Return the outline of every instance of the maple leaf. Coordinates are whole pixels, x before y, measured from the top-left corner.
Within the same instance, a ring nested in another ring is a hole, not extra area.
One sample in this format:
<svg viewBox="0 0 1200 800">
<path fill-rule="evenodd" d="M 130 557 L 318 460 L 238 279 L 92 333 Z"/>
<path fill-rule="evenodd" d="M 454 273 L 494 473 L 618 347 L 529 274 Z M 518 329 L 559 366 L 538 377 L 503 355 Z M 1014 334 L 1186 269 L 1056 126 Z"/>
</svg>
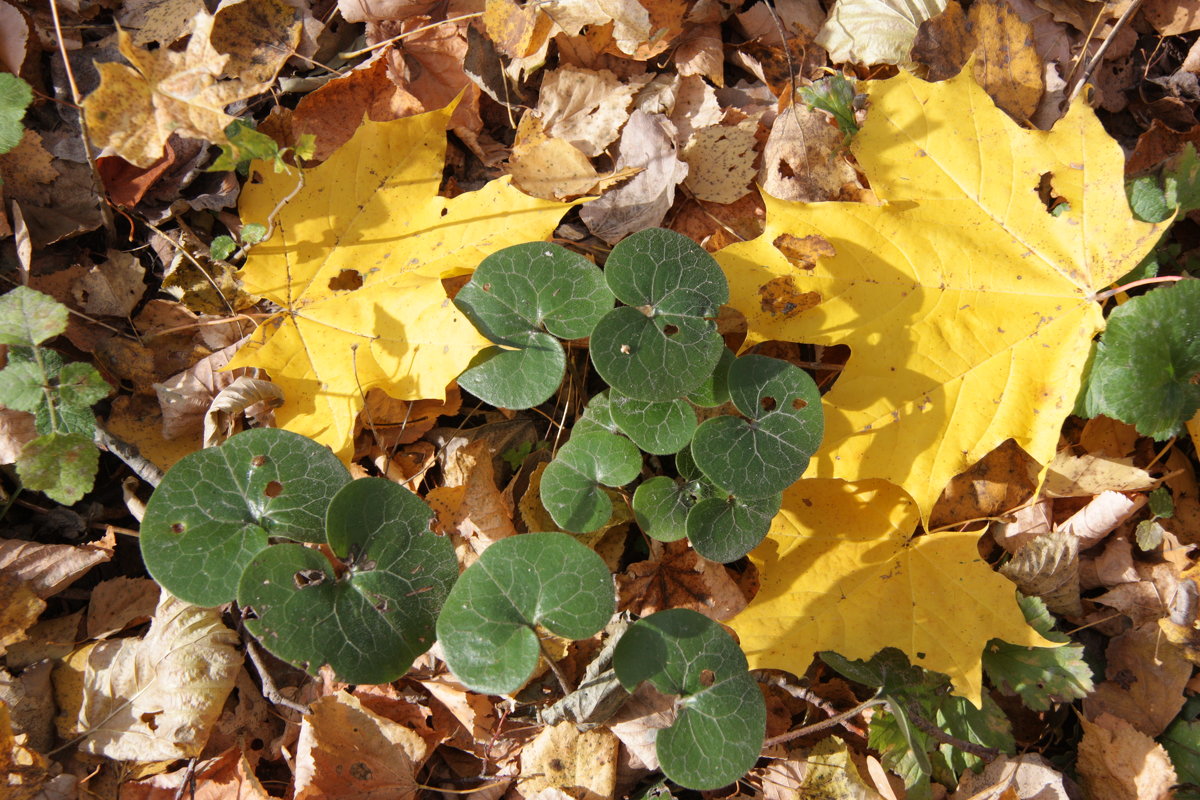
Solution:
<svg viewBox="0 0 1200 800">
<path fill-rule="evenodd" d="M 139 167 L 148 168 L 162 156 L 164 146 L 171 133 L 218 143 L 227 142 L 224 130 L 234 119 L 223 111 L 226 105 L 264 92 L 299 41 L 301 25 L 296 10 L 282 0 L 251 0 L 225 6 L 214 15 L 200 11 L 191 22 L 191 36 L 183 53 L 164 47 L 151 51 L 137 47 L 128 33 L 118 29 L 118 50 L 133 66 L 110 62 L 99 63 L 100 85 L 83 102 L 89 133 L 96 144 Z"/>
<path fill-rule="evenodd" d="M 870 102 L 867 120 L 852 149 L 883 205 L 852 203 L 788 204 L 766 196 L 767 222 L 763 236 L 716 253 L 730 280 L 731 304 L 747 314 L 751 343 L 765 339 L 849 345 L 853 353 L 846 369 L 826 398 L 826 437 L 808 475 L 848 479 L 883 478 L 906 488 L 925 518 L 948 481 L 1010 437 L 1043 465 L 1052 459 L 1061 425 L 1074 403 L 1092 338 L 1105 324 L 1094 293 L 1131 269 L 1153 245 L 1164 227 L 1134 221 L 1123 193 L 1123 154 L 1081 99 L 1050 132 L 1021 130 L 987 98 L 966 68 L 957 78 L 933 85 L 906 74 L 865 85 Z M 784 255 L 803 240 L 822 243 L 811 260 Z M 1056 199 L 1053 214 L 1039 196 L 1039 187 Z"/>
<path fill-rule="evenodd" d="M 246 291 L 277 303 L 284 311 L 260 327 L 227 368 L 254 366 L 264 368 L 284 391 L 285 403 L 274 412 L 279 426 L 329 445 L 342 458 L 350 457 L 354 420 L 367 391 L 378 387 L 399 400 L 444 399 L 446 387 L 488 343 L 448 299 L 441 280 L 470 272 L 484 257 L 508 245 L 547 238 L 570 205 L 531 198 L 510 187 L 508 176 L 451 200 L 438 195 L 444 160 L 446 130 L 452 107 L 391 122 L 365 121 L 352 138 L 320 166 L 306 172 L 301 188 L 299 174 L 277 174 L 258 164 L 261 181 L 246 184 L 239 208 L 243 221 L 264 221 L 286 197 L 296 192 L 276 217 L 273 238 L 253 248 L 241 275 Z"/>
<path fill-rule="evenodd" d="M 767 539 L 749 555 L 762 576 L 762 586 L 752 603 L 728 623 L 737 633 L 752 668 L 776 668 L 802 674 L 817 651 L 832 650 L 849 659 L 868 659 L 885 646 L 899 648 L 915 665 L 949 675 L 957 692 L 980 707 L 982 650 L 992 637 L 1023 646 L 1055 647 L 1028 625 L 1018 605 L 1013 584 L 984 563 L 977 552 L 978 533 L 940 533 L 911 538 L 919 517 L 913 503 L 899 488 L 880 480 L 852 483 L 830 479 L 804 479 L 785 490 L 783 508 L 774 519 Z"/>
</svg>

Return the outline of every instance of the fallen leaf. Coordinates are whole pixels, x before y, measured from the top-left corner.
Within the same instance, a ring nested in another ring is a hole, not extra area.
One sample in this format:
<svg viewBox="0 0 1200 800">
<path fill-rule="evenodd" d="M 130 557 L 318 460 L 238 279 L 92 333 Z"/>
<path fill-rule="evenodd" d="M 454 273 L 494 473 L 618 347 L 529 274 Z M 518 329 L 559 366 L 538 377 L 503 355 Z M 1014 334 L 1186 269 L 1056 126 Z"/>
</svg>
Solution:
<svg viewBox="0 0 1200 800">
<path fill-rule="evenodd" d="M 127 761 L 167 761 L 199 755 L 233 685 L 242 662 L 237 635 L 222 624 L 218 610 L 195 607 L 163 593 L 145 637 L 103 641 L 85 646 L 68 657 L 54 679 L 62 713 L 57 721 L 63 738 L 80 738 L 80 751 Z"/>
<path fill-rule="evenodd" d="M 948 481 L 1010 437 L 1040 464 L 1051 461 L 1063 421 L 1072 409 L 1093 335 L 1104 326 L 1094 293 L 1129 270 L 1153 245 L 1162 228 L 1133 220 L 1122 189 L 1122 153 L 1082 101 L 1049 133 L 1021 130 L 991 102 L 965 70 L 957 78 L 933 85 L 903 73 L 893 79 L 865 84 L 871 111 L 851 148 L 885 206 L 856 203 L 786 204 L 767 197 L 767 228 L 760 238 L 716 253 L 730 280 L 731 304 L 747 314 L 750 344 L 765 339 L 850 345 L 852 358 L 825 400 L 827 435 L 809 470 L 815 477 L 884 478 L 905 488 L 926 517 Z M 823 302 L 812 311 L 782 320 L 755 302 L 761 285 L 780 276 L 790 276 L 800 290 L 818 292 Z M 823 236 L 837 252 L 801 275 L 772 244 L 783 234 Z M 1053 217 L 1036 193 L 1044 174 L 1070 208 Z"/>
<path fill-rule="evenodd" d="M 460 464 L 459 471 L 465 474 L 465 481 L 456 485 L 449 484 L 430 490 L 425 499 L 435 513 L 437 528 L 467 542 L 476 554 L 483 552 L 493 541 L 517 534 L 513 522 L 513 503 L 497 489 L 492 462 L 492 453 L 486 440 L 478 440 L 456 451 Z"/>
<path fill-rule="evenodd" d="M 206 759 L 173 771 L 137 781 L 127 781 L 121 785 L 120 796 L 122 800 L 173 800 L 185 792 L 195 800 L 270 800 L 270 796 L 262 786 L 241 750 L 231 748 L 215 758 Z"/>
<path fill-rule="evenodd" d="M 1020 507 L 1036 494 L 1040 466 L 1027 455 L 1013 440 L 1009 439 L 969 468 L 952 479 L 932 510 L 929 523 L 931 528 L 935 530 L 958 524 L 1000 516 Z"/>
<path fill-rule="evenodd" d="M 1010 560 L 1001 567 L 1002 574 L 1011 579 L 1023 594 L 1040 596 L 1052 612 L 1071 617 L 1079 617 L 1082 613 L 1080 590 L 1079 538 L 1068 531 L 1057 529 L 1031 540 L 1019 548 Z"/>
<path fill-rule="evenodd" d="M 816 36 L 816 43 L 828 51 L 830 59 L 835 63 L 855 62 L 868 66 L 879 64 L 909 64 L 912 45 L 921 23 L 943 11 L 948 0 L 837 0 L 830 12 L 828 19 Z"/>
<path fill-rule="evenodd" d="M 955 691 L 978 705 L 982 686 L 981 653 L 987 641 L 996 637 L 1020 646 L 1053 647 L 1024 622 L 1011 582 L 993 572 L 978 555 L 977 533 L 939 533 L 910 538 L 919 516 L 911 500 L 896 487 L 879 480 L 853 484 L 835 480 L 803 479 L 785 491 L 783 508 L 773 521 L 767 539 L 749 555 L 761 574 L 762 588 L 747 608 L 728 623 L 737 633 L 752 668 L 777 668 L 803 675 L 816 651 L 832 650 L 849 659 L 868 659 L 885 646 L 900 648 L 918 666 L 950 675 Z"/>
<path fill-rule="evenodd" d="M 40 598 L 24 583 L 5 572 L 0 572 L 0 653 L 26 638 L 26 632 L 36 621 L 46 607 L 45 601 Z"/>
<path fill-rule="evenodd" d="M 960 778 L 957 791 L 950 796 L 950 800 L 968 800 L 981 797 L 999 800 L 1069 800 L 1064 777 L 1043 757 L 1035 753 L 1027 753 L 1014 757 L 1003 754 L 991 761 L 980 774 L 970 770 L 964 771 Z"/>
<path fill-rule="evenodd" d="M 299 740 L 296 746 L 295 800 L 350 798 L 357 800 L 403 800 L 416 797 L 418 788 L 416 773 L 428 755 L 428 746 L 418 734 L 365 708 L 357 698 L 344 692 L 337 692 L 318 699 L 302 720 Z"/>
<path fill-rule="evenodd" d="M 546 134 L 565 141 L 590 157 L 599 156 L 617 138 L 621 128 L 629 118 L 629 107 L 638 85 L 621 80 L 609 70 L 588 70 L 570 66 L 565 66 L 545 74 L 535 111 L 542 122 Z"/>
<path fill-rule="evenodd" d="M 161 157 L 167 137 L 172 133 L 216 143 L 228 142 L 223 130 L 234 120 L 223 111 L 226 105 L 262 93 L 299 42 L 300 26 L 296 11 L 282 0 L 244 0 L 223 5 L 214 16 L 202 11 L 191 22 L 191 37 L 183 53 L 164 47 L 151 51 L 136 46 L 128 32 L 118 30 L 119 51 L 133 66 L 110 62 L 97 64 L 101 85 L 82 102 L 93 142 L 139 167 L 148 168 Z"/>
<path fill-rule="evenodd" d="M 1131 458 L 1109 458 L 1090 453 L 1076 457 L 1068 449 L 1058 452 L 1047 468 L 1043 492 L 1046 497 L 1089 497 L 1105 491 L 1128 492 L 1139 492 L 1154 488 L 1159 483 L 1144 470 L 1133 466 Z"/>
<path fill-rule="evenodd" d="M 14 800 L 34 800 L 45 796 L 45 787 L 51 781 L 50 766 L 45 757 L 15 737 L 7 704 L 0 702 L 0 771 L 6 776 L 5 797 Z"/>
<path fill-rule="evenodd" d="M 570 795 L 581 800 L 603 800 L 614 796 L 617 771 L 617 753 L 619 742 L 612 732 L 602 726 L 582 733 L 573 722 L 566 721 L 545 728 L 520 752 L 521 775 L 528 777 L 521 785 L 521 793 L 527 797 L 547 788 L 570 790 Z"/>
<path fill-rule="evenodd" d="M 108 534 L 105 538 L 83 545 L 51 545 L 13 539 L 0 540 L 0 571 L 23 584 L 42 599 L 52 597 L 85 574 L 95 565 L 109 561 L 112 557 L 115 546 L 115 536 Z"/>
<path fill-rule="evenodd" d="M 796 105 L 792 105 L 776 116 L 763 151 L 759 177 L 764 191 L 776 199 L 797 202 L 813 202 L 838 199 L 844 185 L 856 183 L 856 172 L 842 154 L 844 136 L 825 112 Z"/>
<path fill-rule="evenodd" d="M 152 619 L 159 600 L 160 591 L 158 585 L 151 579 L 120 576 L 99 583 L 91 591 L 86 620 L 86 635 L 88 639 L 102 639 L 125 629 Z"/>
<path fill-rule="evenodd" d="M 1128 722 L 1108 714 L 1102 714 L 1093 722 L 1084 717 L 1079 718 L 1084 734 L 1079 744 L 1076 766 L 1080 783 L 1087 796 L 1093 800 L 1164 800 L 1172 796 L 1171 788 L 1178 780 L 1167 752 L 1151 738 L 1133 728 Z"/>
<path fill-rule="evenodd" d="M 141 299 L 146 287 L 143 281 L 145 271 L 134 254 L 110 250 L 106 261 L 93 267 L 73 289 L 76 301 L 85 312 L 94 315 L 128 317 Z"/>
<path fill-rule="evenodd" d="M 681 152 L 681 158 L 688 166 L 688 175 L 684 184 L 700 200 L 724 204 L 735 202 L 750 191 L 750 185 L 755 176 L 756 144 L 755 132 L 758 125 L 752 120 L 747 120 L 735 126 L 712 126 L 699 129 Z"/>
<path fill-rule="evenodd" d="M 1111 491 L 1104 491 L 1062 523 L 1059 530 L 1079 540 L 1079 549 L 1086 549 L 1096 544 L 1127 520 L 1146 503 L 1144 495 L 1131 498 L 1119 492 Z"/>
<path fill-rule="evenodd" d="M 1105 681 L 1098 683 L 1093 692 L 1083 699 L 1083 713 L 1094 722 L 1104 713 L 1119 717 L 1147 736 L 1156 737 L 1162 734 L 1183 708 L 1185 701 L 1184 689 L 1192 675 L 1192 666 L 1176 648 L 1164 645 L 1158 624 L 1152 623 L 1130 630 L 1110 640 L 1105 651 Z"/>
<path fill-rule="evenodd" d="M 512 189 L 506 177 L 451 200 L 439 196 L 449 109 L 387 123 L 365 122 L 353 138 L 322 165 L 305 173 L 305 183 L 277 216 L 273 239 L 254 247 L 241 275 L 247 290 L 276 302 L 284 311 L 260 327 L 248 345 L 236 354 L 228 368 L 254 366 L 266 369 L 284 392 L 285 403 L 275 411 L 278 425 L 332 447 L 342 458 L 351 455 L 354 421 L 366 392 L 377 387 L 398 399 L 444 398 L 445 388 L 487 342 L 448 299 L 440 279 L 469 273 L 485 256 L 508 245 L 547 237 L 568 206 L 531 198 Z M 268 219 L 273 208 L 298 187 L 299 176 L 266 174 L 260 182 L 246 185 L 240 209 L 244 219 Z M 364 181 L 344 181 L 346 173 L 365 175 Z"/>
<path fill-rule="evenodd" d="M 671 543 L 651 541 L 649 558 L 629 565 L 627 569 L 617 575 L 618 609 L 643 617 L 668 608 L 689 608 L 719 621 L 731 618 L 746 607 L 746 599 L 724 566 L 704 559 L 682 541 Z"/>
<path fill-rule="evenodd" d="M 1142 15 L 1151 23 L 1161 36 L 1171 36 L 1190 32 L 1200 29 L 1200 10 L 1185 0 L 1146 0 L 1141 9 Z"/>
<path fill-rule="evenodd" d="M 587 156 L 574 145 L 563 139 L 549 136 L 545 131 L 535 111 L 523 116 L 519 124 L 508 164 L 508 170 L 516 187 L 535 197 L 553 200 L 567 200 L 594 193 L 640 171 L 634 168 L 603 176 L 596 172 Z"/>
</svg>

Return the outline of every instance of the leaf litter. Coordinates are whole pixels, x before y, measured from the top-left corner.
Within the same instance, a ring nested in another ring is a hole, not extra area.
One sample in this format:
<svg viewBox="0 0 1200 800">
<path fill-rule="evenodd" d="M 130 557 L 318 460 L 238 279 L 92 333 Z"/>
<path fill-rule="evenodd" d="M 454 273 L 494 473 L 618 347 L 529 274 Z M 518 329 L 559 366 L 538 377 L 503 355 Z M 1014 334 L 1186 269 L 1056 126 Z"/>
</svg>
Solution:
<svg viewBox="0 0 1200 800">
<path fill-rule="evenodd" d="M 9 229 L 26 232 L 28 281 L 74 311 L 63 340 L 122 386 L 103 423 L 162 467 L 202 445 L 202 419 L 231 376 L 218 370 L 243 332 L 258 328 L 232 365 L 283 391 L 274 424 L 315 437 L 351 463 L 352 476 L 382 474 L 428 496 L 464 567 L 495 542 L 555 527 L 537 501 L 537 477 L 556 436 L 542 421 L 487 407 L 463 410 L 451 381 L 485 342 L 454 314 L 455 281 L 504 244 L 554 237 L 592 255 L 647 225 L 679 229 L 719 255 L 746 323 L 722 327 L 731 346 L 802 342 L 788 356 L 829 382 L 827 441 L 747 565 L 707 563 L 683 543 L 643 547 L 627 513 L 589 541 L 619 579 L 621 609 L 693 608 L 730 622 L 754 666 L 806 676 L 812 689 L 770 687 L 769 737 L 866 698 L 812 656 L 821 650 L 865 660 L 887 645 L 949 678 L 954 692 L 988 708 L 998 699 L 1027 750 L 1077 757 L 1078 781 L 1097 797 L 1157 797 L 1196 774 L 1192 666 L 1199 662 L 1192 549 L 1200 540 L 1194 445 L 1186 434 L 1164 446 L 1121 421 L 1070 417 L 1090 339 L 1105 323 L 1095 295 L 1139 263 L 1164 226 L 1133 220 L 1121 197 L 1125 172 L 1165 169 L 1168 198 L 1190 211 L 1184 144 L 1194 138 L 1194 95 L 1179 90 L 1196 71 L 1186 3 L 1162 0 L 1122 22 L 1121 12 L 1033 2 L 926 3 L 919 15 L 886 0 L 767 3 L 453 3 L 443 9 L 343 0 L 332 15 L 269 0 L 241 0 L 210 11 L 182 3 L 175 14 L 63 6 L 62 42 L 84 81 L 86 119 L 107 197 L 132 221 L 133 240 L 85 234 L 103 225 L 75 120 L 56 125 L 35 105 L 18 148 L 0 158 Z M 188 607 L 176 613 L 205 620 L 200 645 L 220 678 L 163 699 L 154 683 L 175 681 L 167 638 L 187 632 L 144 601 L 111 609 L 129 577 L 142 488 L 124 465 L 105 457 L 106 491 L 68 509 L 27 493 L 8 506 L 6 543 L 57 568 L 41 578 L 15 562 L 0 564 L 6 673 L 25 688 L 3 697 L 0 743 L 18 797 L 48 791 L 162 797 L 194 784 L 216 796 L 418 796 L 427 788 L 478 788 L 499 797 L 624 796 L 653 778 L 662 704 L 639 693 L 587 743 L 571 723 L 540 727 L 517 707 L 457 686 L 434 651 L 394 684 L 351 690 L 328 673 L 315 683 L 273 660 L 265 670 L 307 714 L 274 705 L 287 726 L 250 715 L 260 687 L 238 669 L 236 617 Z M 921 796 L 899 748 L 865 749 L 890 717 L 867 710 L 843 722 L 846 744 L 814 734 L 800 746 L 772 746 L 741 788 L 750 797 L 837 786 L 848 796 Z M 206 174 L 205 143 L 223 144 L 232 118 L 254 119 L 285 148 L 315 133 L 317 168 Z M 1034 757 L 992 753 L 978 776 L 951 757 L 933 777 L 960 796 L 1009 789 L 1018 797 L 1063 796 L 1069 779 Z M 72 97 L 59 62 L 34 44 L 60 38 L 49 15 L 0 0 L 3 68 Z M 830 116 L 790 96 L 842 62 L 862 95 L 847 114 L 864 128 L 849 144 Z M 246 236 L 253 223 L 274 234 L 234 270 L 207 252 L 216 233 Z M 581 677 L 609 635 L 555 647 L 563 670 Z M 30 415 L 2 409 L 0 451 L 15 458 L 31 435 Z M 1126 121 L 1109 128 L 1134 157 L 1128 164 L 1085 106 L 1088 100 Z M 1184 382 L 1180 411 L 1149 434 L 1174 434 L 1194 410 Z M 558 696 L 540 665 L 520 701 Z M 29 722 L 57 694 L 61 731 Z M 1149 494 L 1162 489 L 1174 499 L 1171 516 L 1150 515 Z M 567 420 L 587 398 L 559 397 L 545 408 Z M 1042 596 L 1054 615 L 1017 604 L 1013 588 Z M 1075 641 L 1104 652 L 1108 667 L 1092 671 Z M 223 411 L 224 436 L 244 423 L 237 403 Z M 1140 71 L 1122 67 L 1143 51 L 1163 54 Z M 1161 540 L 1144 548 L 1138 522 L 1159 526 Z M 1080 722 L 1044 716 L 1076 702 Z M 377 55 L 341 55 L 398 36 Z M 483 432 L 519 421 L 518 439 Z M 155 662 L 130 680 L 117 665 Z M 497 216 L 519 212 L 529 223 L 496 225 Z M 923 69 L 930 85 L 889 64 Z M 234 719 L 255 719 L 247 739 Z"/>
</svg>

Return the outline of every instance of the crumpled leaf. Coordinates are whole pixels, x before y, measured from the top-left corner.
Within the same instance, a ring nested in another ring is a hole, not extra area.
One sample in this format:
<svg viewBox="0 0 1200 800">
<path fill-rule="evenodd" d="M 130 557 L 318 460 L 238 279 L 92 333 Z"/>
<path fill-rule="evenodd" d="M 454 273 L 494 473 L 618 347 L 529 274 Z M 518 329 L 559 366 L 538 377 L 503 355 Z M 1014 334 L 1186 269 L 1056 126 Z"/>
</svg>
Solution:
<svg viewBox="0 0 1200 800">
<path fill-rule="evenodd" d="M 82 734 L 79 750 L 117 760 L 144 761 L 169 761 L 198 755 L 205 745 L 209 730 L 220 713 L 242 663 L 237 635 L 222 624 L 220 612 L 187 604 L 163 592 L 149 630 L 143 638 L 101 641 L 78 650 L 66 660 L 66 669 L 81 676 L 81 697 L 61 698 L 65 684 L 56 675 L 64 716 L 59 718 L 60 733 L 67 739 Z"/>
<path fill-rule="evenodd" d="M 531 198 L 511 188 L 507 177 L 451 200 L 438 196 L 451 109 L 384 123 L 365 121 L 352 139 L 319 167 L 305 173 L 305 184 L 277 216 L 274 237 L 253 249 L 241 275 L 247 290 L 276 302 L 285 311 L 263 325 L 228 367 L 261 366 L 283 390 L 286 402 L 275 412 L 278 425 L 329 446 L 342 458 L 351 455 L 354 420 L 366 391 L 379 387 L 397 399 L 445 398 L 445 388 L 488 343 L 449 301 L 440 279 L 468 273 L 487 255 L 509 245 L 547 237 L 569 205 Z M 245 186 L 240 209 L 243 219 L 265 220 L 278 203 L 296 189 L 298 175 L 277 175 L 262 167 L 263 181 Z"/>
<path fill-rule="evenodd" d="M 883 647 L 895 647 L 905 652 L 915 665 L 951 676 L 955 691 L 979 707 L 981 688 L 981 652 L 992 637 L 1023 646 L 1054 647 L 1028 626 L 1016 602 L 1013 584 L 990 570 L 978 554 L 976 533 L 947 532 L 910 538 L 918 520 L 915 506 L 899 489 L 880 480 L 855 483 L 805 478 L 784 491 L 784 507 L 775 518 L 766 541 L 749 554 L 762 576 L 762 588 L 746 609 L 729 622 L 738 635 L 752 668 L 777 668 L 802 673 L 816 651 L 833 650 L 848 659 L 868 659 Z"/>
<path fill-rule="evenodd" d="M 761 237 L 716 253 L 730 279 L 732 305 L 747 314 L 750 343 L 766 339 L 850 345 L 851 361 L 825 399 L 826 437 L 810 475 L 848 479 L 883 478 L 904 487 L 926 516 L 948 481 L 1010 437 L 1040 464 L 1051 461 L 1061 426 L 1073 405 L 1093 335 L 1105 325 L 1094 293 L 1130 270 L 1153 245 L 1163 227 L 1134 221 L 1122 192 L 1124 155 L 1081 100 L 1050 132 L 1021 130 L 996 107 L 965 70 L 950 81 L 931 85 L 907 74 L 865 85 L 870 112 L 851 148 L 884 205 L 853 203 L 785 204 L 766 196 L 767 226 Z M 836 255 L 792 263 L 779 247 L 804 236 L 824 239 Z M 808 311 L 771 301 L 784 284 L 797 298 L 815 294 L 821 302 Z M 1037 194 L 1044 176 L 1068 210 L 1052 216 Z"/>
<path fill-rule="evenodd" d="M 114 62 L 97 64 L 101 85 L 83 101 L 90 136 L 97 145 L 139 167 L 149 167 L 162 156 L 164 146 L 171 133 L 216 143 L 227 142 L 223 131 L 233 120 L 223 109 L 231 103 L 262 93 L 299 42 L 300 24 L 296 10 L 282 0 L 247 0 L 225 4 L 214 16 L 201 11 L 191 23 L 191 38 L 182 53 L 166 47 L 151 51 L 136 47 L 129 33 L 118 29 L 118 48 L 133 67 Z"/>
<path fill-rule="evenodd" d="M 942 12 L 947 4 L 947 0 L 837 0 L 825 24 L 815 37 L 815 42 L 826 49 L 833 63 L 855 62 L 868 66 L 879 64 L 911 64 L 910 52 L 920 24 Z"/>
</svg>

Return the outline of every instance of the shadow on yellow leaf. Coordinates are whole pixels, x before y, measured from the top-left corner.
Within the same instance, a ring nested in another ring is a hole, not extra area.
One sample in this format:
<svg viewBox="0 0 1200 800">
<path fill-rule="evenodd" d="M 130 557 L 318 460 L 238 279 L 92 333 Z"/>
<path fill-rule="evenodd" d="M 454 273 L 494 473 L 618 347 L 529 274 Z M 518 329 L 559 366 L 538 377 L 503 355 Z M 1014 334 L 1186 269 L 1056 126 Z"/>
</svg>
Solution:
<svg viewBox="0 0 1200 800">
<path fill-rule="evenodd" d="M 978 533 L 939 533 L 910 539 L 919 518 L 914 503 L 899 488 L 880 480 L 852 483 L 827 479 L 803 479 L 785 491 L 782 511 L 774 518 L 768 538 L 749 555 L 763 577 L 760 591 L 747 608 L 728 623 L 739 636 L 751 668 L 778 668 L 802 675 L 816 651 L 833 650 L 850 659 L 867 659 L 884 647 L 895 647 L 906 653 L 914 664 L 949 675 L 956 691 L 979 706 L 982 685 L 981 652 L 992 637 L 1025 646 L 1054 646 L 1030 628 L 1016 602 L 1014 585 L 983 562 L 977 551 Z"/>
<path fill-rule="evenodd" d="M 1073 407 L 1092 338 L 1105 324 L 1094 294 L 1133 268 L 1154 244 L 1164 227 L 1135 221 L 1124 197 L 1122 152 L 1081 99 L 1050 132 L 1022 130 L 992 103 L 965 68 L 956 78 L 935 85 L 908 75 L 866 84 L 868 118 L 852 149 L 882 204 L 842 203 L 789 204 L 766 196 L 767 224 L 763 236 L 716 253 L 730 280 L 731 304 L 747 315 L 751 343 L 766 339 L 849 345 L 853 353 L 845 371 L 826 399 L 826 439 L 810 468 L 812 476 L 857 480 L 880 477 L 902 486 L 915 500 L 924 518 L 950 479 L 1010 437 L 1042 465 L 1052 459 L 1062 423 Z M 824 238 L 836 253 L 810 262 L 791 262 L 779 248 L 801 236 Z M 780 292 L 820 303 L 779 303 Z"/>
<path fill-rule="evenodd" d="M 306 172 L 298 190 L 299 174 L 276 174 L 259 163 L 256 176 L 244 188 L 239 211 L 245 222 L 263 222 L 295 190 L 276 218 L 273 238 L 254 248 L 241 274 L 246 291 L 271 300 L 284 310 L 262 326 L 228 367 L 261 366 L 283 390 L 286 402 L 275 412 L 279 426 L 326 444 L 344 459 L 350 456 L 354 420 L 367 391 L 378 387 L 397 399 L 444 398 L 446 386 L 465 368 L 473 355 L 488 344 L 448 299 L 441 280 L 470 272 L 485 256 L 511 244 L 547 238 L 570 205 L 532 198 L 511 187 L 506 177 L 450 200 L 438 195 L 445 153 L 445 132 L 452 108 L 390 122 L 365 121 L 352 138 L 321 165 Z"/>
</svg>

